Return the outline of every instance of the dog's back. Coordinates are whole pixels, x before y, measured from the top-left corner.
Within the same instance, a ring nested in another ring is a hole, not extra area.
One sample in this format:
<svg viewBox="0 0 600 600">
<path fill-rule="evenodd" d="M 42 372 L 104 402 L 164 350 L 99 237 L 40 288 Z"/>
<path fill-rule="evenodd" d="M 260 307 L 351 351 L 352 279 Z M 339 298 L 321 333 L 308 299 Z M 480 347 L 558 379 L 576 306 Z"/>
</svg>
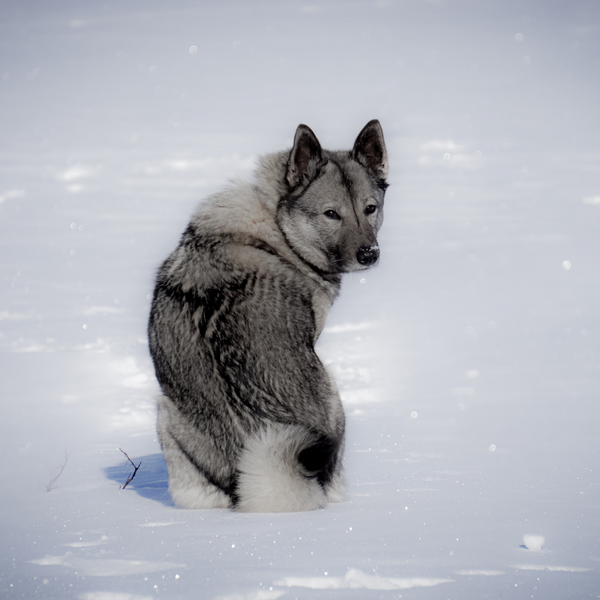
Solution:
<svg viewBox="0 0 600 600">
<path fill-rule="evenodd" d="M 159 269 L 149 325 L 150 347 L 162 392 L 158 409 L 158 433 L 169 471 L 169 488 L 176 504 L 187 508 L 232 507 L 249 511 L 291 511 L 312 509 L 344 497 L 345 489 L 341 461 L 344 437 L 344 412 L 334 384 L 313 349 L 329 309 L 338 292 L 341 272 L 352 269 L 340 262 L 353 253 L 362 269 L 374 262 L 377 224 L 371 213 L 344 226 L 328 216 L 325 223 L 314 223 L 314 216 L 323 212 L 321 193 L 312 198 L 320 184 L 337 193 L 339 205 L 354 190 L 369 190 L 370 203 L 383 203 L 383 177 L 348 153 L 349 168 L 342 167 L 336 153 L 328 153 L 297 137 L 292 152 L 263 157 L 254 184 L 238 182 L 201 205 L 181 239 L 179 246 Z M 329 246 L 337 248 L 337 254 L 325 249 L 320 264 L 306 255 Z M 301 202 L 312 202 L 312 217 Z M 338 222 L 345 207 L 340 205 L 335 212 Z M 356 249 L 342 248 L 350 238 Z M 341 268 L 331 269 L 327 261 Z"/>
</svg>

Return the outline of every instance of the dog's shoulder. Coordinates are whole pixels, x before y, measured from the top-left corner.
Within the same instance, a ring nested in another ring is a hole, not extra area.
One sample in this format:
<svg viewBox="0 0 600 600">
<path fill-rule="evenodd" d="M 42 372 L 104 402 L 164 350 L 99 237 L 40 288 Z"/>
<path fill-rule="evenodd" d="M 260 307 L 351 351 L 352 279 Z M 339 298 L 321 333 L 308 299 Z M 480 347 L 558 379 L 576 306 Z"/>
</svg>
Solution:
<svg viewBox="0 0 600 600">
<path fill-rule="evenodd" d="M 235 180 L 221 191 L 210 196 L 200 203 L 177 247 L 160 269 L 158 280 L 166 287 L 188 293 L 191 289 L 200 299 L 208 290 L 226 288 L 236 289 L 250 278 L 266 278 L 274 288 L 294 289 L 310 298 L 318 337 L 327 314 L 339 290 L 339 280 L 328 281 L 318 274 L 291 249 L 277 222 L 277 210 L 280 199 L 285 192 L 283 180 L 287 158 L 286 151 L 261 157 L 253 181 Z"/>
<path fill-rule="evenodd" d="M 287 193 L 284 181 L 288 152 L 285 151 L 260 157 L 253 180 L 234 179 L 225 189 L 210 196 L 200 203 L 182 237 L 180 244 L 165 265 L 171 274 L 184 269 L 196 269 L 198 261 L 203 261 L 204 273 L 208 275 L 213 265 L 222 275 L 239 270 L 280 272 L 284 274 L 291 270 L 295 276 L 307 278 L 307 285 L 337 290 L 339 282 L 325 280 L 300 258 L 289 245 L 277 221 L 277 211 L 280 200 Z"/>
</svg>

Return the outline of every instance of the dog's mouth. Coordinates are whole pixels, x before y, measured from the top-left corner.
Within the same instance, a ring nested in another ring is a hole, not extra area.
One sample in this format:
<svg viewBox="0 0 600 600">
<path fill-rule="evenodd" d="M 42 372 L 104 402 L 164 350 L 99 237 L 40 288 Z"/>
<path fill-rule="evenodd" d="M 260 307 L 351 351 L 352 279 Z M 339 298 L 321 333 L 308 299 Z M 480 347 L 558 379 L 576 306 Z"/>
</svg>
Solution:
<svg viewBox="0 0 600 600">
<path fill-rule="evenodd" d="M 323 270 L 313 264 L 309 263 L 307 263 L 315 273 L 316 273 L 324 279 L 338 275 L 340 275 L 344 272 L 332 272 Z"/>
<path fill-rule="evenodd" d="M 360 273 L 371 269 L 378 265 L 378 260 L 377 262 L 367 266 L 359 265 L 351 265 L 339 270 L 333 270 L 325 271 L 318 268 L 313 265 L 310 266 L 314 272 L 324 279 L 329 281 L 335 278 L 338 278 L 345 274 L 356 273 Z"/>
</svg>

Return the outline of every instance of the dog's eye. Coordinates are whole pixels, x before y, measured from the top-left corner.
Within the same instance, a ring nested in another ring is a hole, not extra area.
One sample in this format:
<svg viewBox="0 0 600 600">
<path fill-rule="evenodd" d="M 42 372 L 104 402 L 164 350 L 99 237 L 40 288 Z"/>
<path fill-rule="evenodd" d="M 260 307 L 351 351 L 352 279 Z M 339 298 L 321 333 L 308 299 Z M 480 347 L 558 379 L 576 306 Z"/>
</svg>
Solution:
<svg viewBox="0 0 600 600">
<path fill-rule="evenodd" d="M 367 205 L 364 212 L 367 215 L 373 214 L 377 209 L 377 206 L 375 205 Z"/>
<path fill-rule="evenodd" d="M 341 220 L 341 218 L 339 214 L 336 211 L 332 210 L 328 210 L 324 212 L 324 214 L 327 218 L 335 220 Z"/>
</svg>

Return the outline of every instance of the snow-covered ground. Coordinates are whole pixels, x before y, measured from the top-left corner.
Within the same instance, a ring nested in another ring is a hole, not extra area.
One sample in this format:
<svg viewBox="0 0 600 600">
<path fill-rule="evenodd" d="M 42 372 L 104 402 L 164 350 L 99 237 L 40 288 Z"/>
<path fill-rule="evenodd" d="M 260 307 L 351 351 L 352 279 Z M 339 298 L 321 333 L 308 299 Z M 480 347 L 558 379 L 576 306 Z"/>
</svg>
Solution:
<svg viewBox="0 0 600 600">
<path fill-rule="evenodd" d="M 0 597 L 99 600 L 183 599 L 390 598 L 444 599 L 600 597 L 600 96 L 600 4 L 596 1 L 461 0 L 346 2 L 136 0 L 97 2 L 35 0 L 0 4 L 0 388 L 1 516 Z M 249 177 L 257 155 L 289 146 L 298 122 L 310 125 L 326 148 L 350 147 L 358 131 L 371 118 L 381 119 L 392 163 L 380 266 L 363 277 L 348 277 L 319 344 L 320 354 L 336 373 L 348 416 L 346 467 L 351 491 L 348 502 L 310 513 L 274 515 L 179 510 L 169 501 L 165 468 L 154 431 L 153 397 L 157 388 L 147 350 L 145 329 L 155 270 L 176 243 L 197 201 L 234 176 Z M 142 465 L 131 485 L 120 490 L 133 469 L 118 448 Z"/>
</svg>

